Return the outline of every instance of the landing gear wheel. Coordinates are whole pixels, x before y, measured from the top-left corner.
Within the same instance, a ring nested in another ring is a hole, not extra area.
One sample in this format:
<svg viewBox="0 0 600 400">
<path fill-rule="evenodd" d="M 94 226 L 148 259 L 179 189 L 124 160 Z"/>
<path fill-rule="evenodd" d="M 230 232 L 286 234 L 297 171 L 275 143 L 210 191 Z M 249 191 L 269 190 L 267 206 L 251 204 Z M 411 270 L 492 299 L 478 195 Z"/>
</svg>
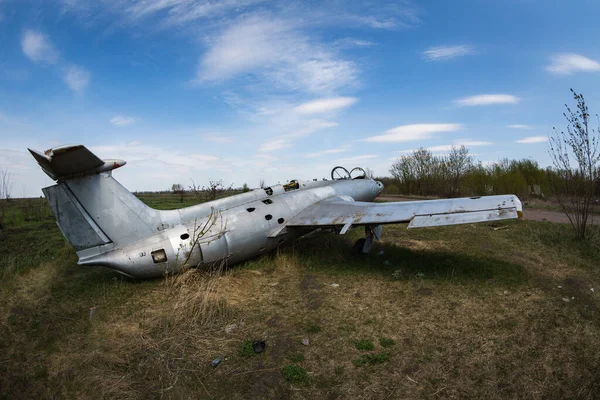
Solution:
<svg viewBox="0 0 600 400">
<path fill-rule="evenodd" d="M 352 179 L 351 176 L 350 172 L 345 168 L 341 166 L 337 166 L 333 168 L 331 172 L 331 176 L 332 180 L 339 180 Z"/>
<path fill-rule="evenodd" d="M 366 238 L 360 238 L 362 239 L 358 239 L 353 246 L 353 248 L 357 254 L 363 255 L 364 254 L 362 250 L 366 241 Z"/>
</svg>

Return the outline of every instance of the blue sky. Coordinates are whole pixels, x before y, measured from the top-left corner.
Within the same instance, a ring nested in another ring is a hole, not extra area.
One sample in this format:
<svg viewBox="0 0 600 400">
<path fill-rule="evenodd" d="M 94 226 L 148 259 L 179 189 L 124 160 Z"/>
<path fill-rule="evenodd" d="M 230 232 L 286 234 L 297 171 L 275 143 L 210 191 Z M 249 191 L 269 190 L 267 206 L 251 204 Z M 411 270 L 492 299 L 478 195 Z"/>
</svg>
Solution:
<svg viewBox="0 0 600 400">
<path fill-rule="evenodd" d="M 326 177 L 334 165 L 370 167 L 378 175 L 386 175 L 394 159 L 422 146 L 442 155 L 452 145 L 464 144 L 485 164 L 503 158 L 534 158 L 543 166 L 550 165 L 546 139 L 553 126 L 564 127 L 564 103 L 572 103 L 569 87 L 584 94 L 594 115 L 600 108 L 599 1 L 564 1 L 506 0 L 408 1 L 382 2 L 224 0 L 220 2 L 197 0 L 0 0 L 0 166 L 11 170 L 14 177 L 13 196 L 38 196 L 50 182 L 26 151 L 27 147 L 42 150 L 62 144 L 83 143 L 103 158 L 123 158 L 129 164 L 114 174 L 130 190 L 163 190 L 178 182 L 204 184 L 210 179 L 255 187 L 261 179 L 268 183 Z"/>
</svg>

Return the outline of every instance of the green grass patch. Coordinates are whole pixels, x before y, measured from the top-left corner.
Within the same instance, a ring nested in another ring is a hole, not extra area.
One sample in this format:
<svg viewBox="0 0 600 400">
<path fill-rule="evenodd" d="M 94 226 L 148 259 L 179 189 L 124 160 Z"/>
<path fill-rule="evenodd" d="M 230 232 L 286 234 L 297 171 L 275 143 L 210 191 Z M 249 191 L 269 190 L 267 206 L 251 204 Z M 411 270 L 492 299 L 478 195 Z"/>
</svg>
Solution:
<svg viewBox="0 0 600 400">
<path fill-rule="evenodd" d="M 394 340 L 390 338 L 380 338 L 379 341 L 380 345 L 385 348 L 393 346 L 396 344 L 395 340 Z"/>
<path fill-rule="evenodd" d="M 238 355 L 242 357 L 250 357 L 256 355 L 256 354 L 253 348 L 253 342 L 250 340 L 245 340 L 242 345 L 241 349 L 239 350 Z"/>
<path fill-rule="evenodd" d="M 308 323 L 306 330 L 307 333 L 311 333 L 313 334 L 321 332 L 322 328 L 314 323 L 310 322 L 312 323 Z"/>
<path fill-rule="evenodd" d="M 361 357 L 352 361 L 353 364 L 357 367 L 361 367 L 367 365 L 375 365 L 384 363 L 390 359 L 389 353 L 377 353 L 375 354 L 367 354 L 361 355 Z"/>
<path fill-rule="evenodd" d="M 288 358 L 291 361 L 297 363 L 301 362 L 305 360 L 305 358 L 304 354 L 300 353 L 296 353 L 289 355 Z"/>
<path fill-rule="evenodd" d="M 373 342 L 370 340 L 360 340 L 354 343 L 357 350 L 364 351 L 369 351 L 374 350 L 375 347 Z"/>
<path fill-rule="evenodd" d="M 300 383 L 307 382 L 309 378 L 307 371 L 303 368 L 299 366 L 293 365 L 287 365 L 283 367 L 282 372 L 286 380 L 293 383 Z"/>
</svg>

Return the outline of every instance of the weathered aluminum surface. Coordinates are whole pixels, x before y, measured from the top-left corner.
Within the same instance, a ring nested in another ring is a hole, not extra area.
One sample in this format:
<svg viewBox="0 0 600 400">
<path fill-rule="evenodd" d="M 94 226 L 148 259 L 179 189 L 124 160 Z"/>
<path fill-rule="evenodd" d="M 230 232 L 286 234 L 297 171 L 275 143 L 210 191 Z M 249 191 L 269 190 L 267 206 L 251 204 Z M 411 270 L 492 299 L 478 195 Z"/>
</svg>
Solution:
<svg viewBox="0 0 600 400">
<path fill-rule="evenodd" d="M 294 217 L 287 225 L 292 226 L 326 226 L 369 225 L 408 222 L 419 216 L 418 222 L 409 227 L 445 225 L 476 222 L 517 217 L 516 211 L 522 211 L 521 201 L 515 195 L 501 195 L 472 198 L 465 198 L 403 202 L 374 203 L 350 201 L 346 198 L 338 198 L 328 199 L 308 207 Z M 514 214 L 499 213 L 498 210 L 513 210 Z M 481 211 L 491 211 L 486 213 L 469 214 Z M 421 217 L 430 218 L 428 222 Z M 434 214 L 438 217 L 431 218 Z"/>
<path fill-rule="evenodd" d="M 56 217 L 58 226 L 63 234 L 71 244 L 75 250 L 79 250 L 111 243 L 108 238 L 91 218 L 69 191 L 64 184 L 56 185 L 43 189 L 44 194 L 48 201 L 52 210 Z"/>
<path fill-rule="evenodd" d="M 441 226 L 445 225 L 464 224 L 488 221 L 492 221 L 518 218 L 518 213 L 516 208 L 502 208 L 502 209 L 454 213 L 450 213 L 427 215 L 421 215 L 415 216 L 408 226 L 408 228 L 415 228 Z"/>
<path fill-rule="evenodd" d="M 287 192 L 279 185 L 177 210 L 163 211 L 150 208 L 117 182 L 109 172 L 88 174 L 90 166 L 94 172 L 109 166 L 108 161 L 99 159 L 83 146 L 65 146 L 42 153 L 30 151 L 44 170 L 59 183 L 44 190 L 63 234 L 77 251 L 80 265 L 104 265 L 134 278 L 150 278 L 176 272 L 184 266 L 198 266 L 222 261 L 236 263 L 272 250 L 283 244 L 324 226 L 333 226 L 341 233 L 355 226 L 366 225 L 369 249 L 374 239 L 381 237 L 381 224 L 412 220 L 412 227 L 483 221 L 493 219 L 512 218 L 523 209 L 516 196 L 495 196 L 472 199 L 460 199 L 378 204 L 370 203 L 384 188 L 380 182 L 367 179 L 324 181 L 298 181 L 298 188 Z"/>
</svg>

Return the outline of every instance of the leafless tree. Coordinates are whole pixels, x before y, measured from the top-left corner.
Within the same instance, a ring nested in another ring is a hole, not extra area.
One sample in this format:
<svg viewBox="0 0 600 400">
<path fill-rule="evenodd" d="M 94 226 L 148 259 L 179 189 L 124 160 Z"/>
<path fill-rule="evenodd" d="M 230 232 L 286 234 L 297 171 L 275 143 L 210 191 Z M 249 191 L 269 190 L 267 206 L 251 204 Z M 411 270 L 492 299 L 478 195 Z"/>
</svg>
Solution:
<svg viewBox="0 0 600 400">
<path fill-rule="evenodd" d="M 583 96 L 571 89 L 577 108 L 574 112 L 566 105 L 567 112 L 563 114 L 567 121 L 567 131 L 558 131 L 555 127 L 549 143 L 549 152 L 555 168 L 556 176 L 551 183 L 560 205 L 569 218 L 578 239 L 585 239 L 588 224 L 593 216 L 595 186 L 599 178 L 600 158 L 599 146 L 600 138 L 600 132 L 589 127 L 589 112 Z"/>
<path fill-rule="evenodd" d="M 265 187 L 265 183 L 264 179 L 260 179 L 259 183 L 259 187 L 262 189 L 266 188 Z"/>
<path fill-rule="evenodd" d="M 412 194 L 414 191 L 414 183 L 416 179 L 415 163 L 412 156 L 402 156 L 393 163 L 391 168 L 389 172 L 398 182 L 401 189 L 403 193 L 408 194 Z"/>
<path fill-rule="evenodd" d="M 0 229 L 4 226 L 4 222 L 6 217 L 7 211 L 9 205 L 8 203 L 11 197 L 12 190 L 13 186 L 13 176 L 10 170 L 6 168 L 2 167 L 0 170 Z"/>
<path fill-rule="evenodd" d="M 177 184 L 173 184 L 171 189 L 174 194 L 180 197 L 180 201 L 182 204 L 185 196 L 185 189 L 183 185 L 181 184 L 175 183 Z"/>
<path fill-rule="evenodd" d="M 209 184 L 201 188 L 195 184 L 195 183 L 192 179 L 192 186 L 189 187 L 189 191 L 197 197 L 203 200 L 207 200 L 211 201 L 223 196 L 222 195 L 233 190 L 233 185 L 226 186 L 223 184 L 223 180 L 215 180 L 209 179 Z"/>
<path fill-rule="evenodd" d="M 456 197 L 459 193 L 461 186 L 462 180 L 473 165 L 473 160 L 468 150 L 464 145 L 458 148 L 453 146 L 448 156 L 444 160 L 443 165 L 449 181 L 449 195 L 452 197 Z"/>
</svg>

